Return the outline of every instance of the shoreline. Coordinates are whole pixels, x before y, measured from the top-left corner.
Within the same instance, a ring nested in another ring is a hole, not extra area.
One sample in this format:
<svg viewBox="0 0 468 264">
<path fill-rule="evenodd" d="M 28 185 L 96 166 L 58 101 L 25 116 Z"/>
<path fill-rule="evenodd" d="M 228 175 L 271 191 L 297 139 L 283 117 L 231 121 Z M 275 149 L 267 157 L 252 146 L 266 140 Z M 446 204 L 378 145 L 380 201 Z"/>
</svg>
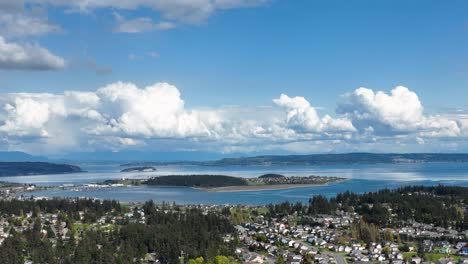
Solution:
<svg viewBox="0 0 468 264">
<path fill-rule="evenodd" d="M 348 178 L 342 178 L 342 179 L 330 182 L 321 183 L 299 184 L 283 184 L 261 185 L 252 185 L 234 186 L 212 187 L 171 186 L 167 185 L 148 185 L 144 184 L 138 185 L 127 184 L 119 185 L 115 185 L 93 184 L 93 186 L 82 185 L 72 186 L 36 186 L 32 189 L 24 189 L 16 194 L 26 194 L 32 192 L 40 191 L 57 190 L 66 190 L 70 191 L 77 190 L 81 191 L 86 190 L 91 190 L 113 188 L 121 188 L 125 187 L 130 188 L 138 186 L 142 186 L 162 188 L 167 187 L 184 188 L 188 188 L 205 192 L 209 192 L 213 193 L 220 192 L 218 193 L 229 192 L 241 192 L 258 191 L 281 190 L 300 188 L 311 187 L 317 187 L 344 182 L 352 179 Z"/>
<path fill-rule="evenodd" d="M 209 188 L 197 187 L 190 187 L 190 188 L 202 191 L 209 192 L 239 192 L 258 191 L 279 190 L 283 190 L 299 188 L 310 187 L 315 187 L 326 186 L 330 184 L 341 183 L 350 179 L 343 179 L 337 181 L 318 184 L 287 184 L 265 185 L 254 185 L 236 186 L 214 187 Z"/>
</svg>

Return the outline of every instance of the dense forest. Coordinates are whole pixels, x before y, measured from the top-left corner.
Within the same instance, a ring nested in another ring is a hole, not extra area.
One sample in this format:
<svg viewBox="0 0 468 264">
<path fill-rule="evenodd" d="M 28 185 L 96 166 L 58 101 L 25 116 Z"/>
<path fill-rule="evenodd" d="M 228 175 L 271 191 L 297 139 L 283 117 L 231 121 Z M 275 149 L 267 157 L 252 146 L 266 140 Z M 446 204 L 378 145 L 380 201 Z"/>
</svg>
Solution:
<svg viewBox="0 0 468 264">
<path fill-rule="evenodd" d="M 78 172 L 82 172 L 81 168 L 77 166 L 73 165 L 65 164 L 57 164 L 45 162 L 0 162 L 0 177 L 5 176 L 11 176 L 32 175 L 53 174 L 74 173 Z"/>
<path fill-rule="evenodd" d="M 83 222 L 88 223 L 92 223 L 107 213 L 112 211 L 118 213 L 122 212 L 122 207 L 117 201 L 109 200 L 99 201 L 101 200 L 83 199 L 76 199 L 72 200 L 68 199 L 61 199 L 55 198 L 48 200 L 43 199 L 35 200 L 0 200 L 0 213 L 6 215 L 23 215 L 28 212 L 34 212 L 33 216 L 37 216 L 41 213 L 46 213 L 50 214 L 59 212 L 67 216 L 67 219 L 71 221 L 80 219 L 80 216 L 78 212 L 83 212 Z"/>
<path fill-rule="evenodd" d="M 0 246 L 0 263 L 16 264 L 23 263 L 26 257 L 36 263 L 128 263 L 135 263 L 151 254 L 162 263 L 178 263 L 201 257 L 207 260 L 215 259 L 220 256 L 233 256 L 235 243 L 224 243 L 223 235 L 233 233 L 233 228 L 229 221 L 211 212 L 205 214 L 201 209 L 193 208 L 185 210 L 167 210 L 156 207 L 153 202 L 148 202 L 138 211 L 132 213 L 142 221 L 130 221 L 124 218 L 119 225 L 109 224 L 107 229 L 88 229 L 81 232 L 75 232 L 67 239 L 56 237 L 54 232 L 48 226 L 48 231 L 43 233 L 44 225 L 40 220 L 41 216 L 49 212 L 60 212 L 61 217 L 66 223 L 66 227 L 74 231 L 75 217 L 81 211 L 88 211 L 97 216 L 101 215 L 101 210 L 108 210 L 112 212 L 123 209 L 118 203 L 110 201 L 103 202 L 87 200 L 83 202 L 79 201 L 58 200 L 48 201 L 43 200 L 38 202 L 14 201 L 2 201 L 0 210 L 2 214 L 27 212 L 32 209 L 35 213 L 30 220 L 34 227 L 21 233 L 10 229 L 10 235 Z"/>
<path fill-rule="evenodd" d="M 268 206 L 271 216 L 283 216 L 297 212 L 301 212 L 306 215 L 327 214 L 333 214 L 338 210 L 353 211 L 361 215 L 366 222 L 382 226 L 396 226 L 406 221 L 414 221 L 446 227 L 450 227 L 460 230 L 468 230 L 468 211 L 463 209 L 468 206 L 468 187 L 461 187 L 441 186 L 414 186 L 404 187 L 392 190 L 386 189 L 375 192 L 360 194 L 349 192 L 341 193 L 330 199 L 321 195 L 315 196 L 310 199 L 308 204 L 297 203 L 293 204 L 287 202 Z"/>
<path fill-rule="evenodd" d="M 298 184 L 323 184 L 331 182 L 335 182 L 344 179 L 333 177 L 310 176 L 302 177 L 296 176 L 288 177 L 277 174 L 265 174 L 258 177 L 246 178 L 236 177 L 221 175 L 174 175 L 154 177 L 148 180 L 137 182 L 143 184 L 159 186 L 175 186 L 192 187 L 211 188 L 233 186 L 244 186 L 248 185 L 253 186 L 274 185 L 291 184 L 291 185 Z M 106 181 L 106 183 L 128 183 L 129 180 L 119 181 Z M 135 184 L 135 182 L 130 180 L 129 182 Z"/>
<path fill-rule="evenodd" d="M 209 188 L 212 187 L 237 186 L 243 186 L 248 185 L 248 182 L 242 178 L 222 175 L 172 175 L 170 176 L 163 176 L 155 177 L 143 182 L 143 184 L 151 185 L 166 186 L 172 186 L 195 187 Z"/>
</svg>

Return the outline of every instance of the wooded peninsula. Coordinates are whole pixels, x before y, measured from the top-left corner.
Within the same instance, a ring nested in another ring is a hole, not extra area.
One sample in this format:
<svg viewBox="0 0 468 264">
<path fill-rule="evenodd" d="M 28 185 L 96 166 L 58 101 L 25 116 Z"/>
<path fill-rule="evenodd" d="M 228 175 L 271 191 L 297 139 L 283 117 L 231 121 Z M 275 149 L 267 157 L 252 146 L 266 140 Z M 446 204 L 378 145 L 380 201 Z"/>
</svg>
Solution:
<svg viewBox="0 0 468 264">
<path fill-rule="evenodd" d="M 134 179 L 112 180 L 103 183 L 110 184 L 139 185 L 162 186 L 187 187 L 200 189 L 205 191 L 216 192 L 243 191 L 265 190 L 284 189 L 322 185 L 344 181 L 345 178 L 316 176 L 285 176 L 278 174 L 265 174 L 255 178 L 246 178 L 221 175 L 171 175 L 154 177 L 142 180 Z"/>
</svg>

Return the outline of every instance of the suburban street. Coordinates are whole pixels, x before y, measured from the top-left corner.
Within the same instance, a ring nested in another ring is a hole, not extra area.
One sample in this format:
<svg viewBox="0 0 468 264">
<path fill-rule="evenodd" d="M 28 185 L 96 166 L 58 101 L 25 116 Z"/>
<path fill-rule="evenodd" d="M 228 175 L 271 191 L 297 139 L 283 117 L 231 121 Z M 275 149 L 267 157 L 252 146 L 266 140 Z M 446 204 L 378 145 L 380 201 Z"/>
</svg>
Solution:
<svg viewBox="0 0 468 264">
<path fill-rule="evenodd" d="M 335 253 L 324 251 L 323 254 L 328 256 L 332 256 L 336 261 L 337 264 L 345 264 L 347 263 L 345 259 L 341 254 Z"/>
</svg>

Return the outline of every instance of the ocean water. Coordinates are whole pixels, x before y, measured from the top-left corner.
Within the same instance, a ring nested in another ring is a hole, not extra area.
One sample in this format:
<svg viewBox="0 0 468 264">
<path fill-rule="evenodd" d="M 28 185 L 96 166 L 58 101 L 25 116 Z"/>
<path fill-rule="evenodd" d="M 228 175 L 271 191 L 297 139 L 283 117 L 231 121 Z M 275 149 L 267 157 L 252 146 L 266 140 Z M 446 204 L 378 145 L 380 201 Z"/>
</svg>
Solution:
<svg viewBox="0 0 468 264">
<path fill-rule="evenodd" d="M 427 163 L 425 164 L 387 164 L 365 165 L 313 166 L 236 166 L 218 167 L 196 166 L 159 166 L 157 172 L 145 173 L 120 173 L 120 168 L 117 164 L 95 165 L 77 164 L 89 172 L 73 174 L 3 177 L 1 180 L 24 183 L 31 183 L 43 186 L 55 186 L 63 184 L 82 184 L 100 182 L 108 179 L 133 178 L 143 178 L 161 175 L 182 174 L 219 174 L 243 177 L 256 177 L 265 173 L 277 173 L 289 176 L 303 176 L 308 175 L 335 176 L 349 179 L 348 181 L 321 186 L 298 188 L 283 190 L 273 190 L 215 193 L 202 191 L 189 188 L 136 186 L 74 191 L 70 190 L 51 190 L 34 192 L 27 194 L 42 197 L 90 197 L 102 199 L 115 199 L 124 202 L 143 202 L 151 199 L 157 202 L 175 202 L 179 204 L 266 204 L 286 201 L 297 202 L 295 201 L 306 202 L 312 196 L 320 194 L 330 197 L 345 191 L 351 191 L 359 193 L 374 191 L 385 188 L 395 188 L 406 185 L 435 185 L 440 184 L 451 185 L 468 186 L 468 163 Z"/>
</svg>

